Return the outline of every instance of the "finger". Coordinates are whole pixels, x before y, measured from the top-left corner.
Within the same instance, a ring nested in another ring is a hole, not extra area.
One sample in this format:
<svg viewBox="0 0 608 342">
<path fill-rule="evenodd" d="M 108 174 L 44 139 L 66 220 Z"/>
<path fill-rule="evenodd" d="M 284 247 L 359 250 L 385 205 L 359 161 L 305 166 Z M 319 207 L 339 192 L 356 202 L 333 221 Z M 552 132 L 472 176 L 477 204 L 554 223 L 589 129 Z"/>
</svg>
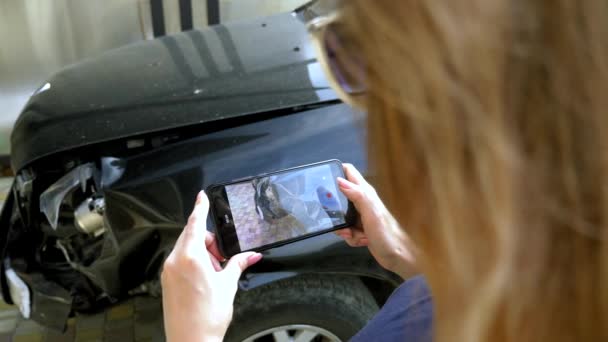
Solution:
<svg viewBox="0 0 608 342">
<path fill-rule="evenodd" d="M 340 229 L 335 231 L 335 234 L 345 239 L 349 239 L 352 238 L 352 232 L 350 228 L 343 228 L 345 229 Z"/>
<path fill-rule="evenodd" d="M 198 196 L 197 194 L 197 199 L 195 203 L 195 208 L 194 206 L 193 211 L 189 217 L 187 222 L 175 243 L 174 250 L 183 250 L 184 245 L 184 241 L 190 239 L 194 229 L 190 227 L 197 223 L 200 219 L 196 214 L 196 207 L 199 202 L 200 192 Z"/>
<path fill-rule="evenodd" d="M 231 258 L 226 266 L 223 271 L 224 275 L 228 277 L 228 281 L 236 283 L 239 279 L 243 271 L 244 271 L 250 266 L 256 263 L 262 259 L 262 254 L 253 252 L 248 252 L 242 253 L 236 255 Z"/>
<path fill-rule="evenodd" d="M 344 195 L 353 203 L 360 214 L 363 214 L 364 209 L 368 207 L 367 202 L 367 198 L 364 191 L 362 186 L 340 177 L 338 177 L 337 181 L 339 188 Z"/>
<path fill-rule="evenodd" d="M 207 232 L 205 238 L 205 243 L 207 251 L 214 257 L 218 260 L 221 261 L 225 261 L 226 259 L 219 250 L 216 239 L 215 234 L 211 233 L 212 232 Z"/>
<path fill-rule="evenodd" d="M 369 245 L 369 241 L 368 238 L 364 238 L 358 239 L 352 238 L 354 239 L 345 239 L 344 241 L 351 247 L 365 247 Z"/>
<path fill-rule="evenodd" d="M 357 245 L 360 247 L 368 246 L 369 245 L 369 241 L 368 238 L 362 238 L 358 240 Z"/>
<path fill-rule="evenodd" d="M 171 255 L 176 253 L 176 251 L 183 249 L 183 248 L 184 243 L 183 243 L 185 232 L 185 226 L 184 228 L 178 237 L 174 246 L 170 254 Z"/>
<path fill-rule="evenodd" d="M 352 239 L 357 240 L 363 239 L 367 237 L 364 231 L 359 229 L 351 229 L 352 237 Z"/>
<path fill-rule="evenodd" d="M 353 247 L 357 247 L 364 246 L 361 242 L 363 240 L 367 242 L 367 236 L 363 230 L 354 228 L 345 228 L 336 230 L 336 234 L 342 238 L 349 246 Z"/>
<path fill-rule="evenodd" d="M 352 239 L 344 239 L 345 242 L 351 247 L 358 247 L 358 240 L 354 239 L 350 238 Z"/>
<path fill-rule="evenodd" d="M 367 237 L 363 231 L 358 229 L 351 229 L 352 235 L 350 238 L 344 240 L 349 244 L 349 246 L 353 247 L 357 247 L 366 246 L 368 241 Z"/>
<path fill-rule="evenodd" d="M 358 185 L 363 185 L 367 183 L 363 176 L 361 174 L 354 166 L 354 165 L 347 163 L 346 163 L 342 165 L 345 173 L 346 179 Z"/>
<path fill-rule="evenodd" d="M 222 271 L 222 267 L 219 260 L 213 255 L 212 256 L 211 252 L 208 252 L 209 258 L 213 267 L 216 272 Z"/>
<path fill-rule="evenodd" d="M 206 241 L 206 236 L 207 232 L 206 225 L 207 217 L 209 209 L 209 201 L 203 190 L 198 194 L 195 206 L 186 226 L 183 239 L 185 244 L 195 243 L 196 245 L 201 247 L 202 241 Z"/>
<path fill-rule="evenodd" d="M 176 257 L 176 255 L 180 255 L 184 254 L 185 248 L 186 247 L 185 243 L 186 237 L 188 230 L 186 225 L 183 230 L 182 230 L 175 243 L 173 248 L 170 253 L 167 259 Z"/>
<path fill-rule="evenodd" d="M 177 253 L 186 260 L 193 260 L 204 268 L 208 270 L 214 269 L 212 258 L 206 247 L 206 234 L 207 236 L 206 223 L 209 206 L 209 202 L 207 197 L 202 190 L 197 197 L 196 203 L 192 213 L 189 218 L 188 222 L 177 243 L 174 252 Z"/>
<path fill-rule="evenodd" d="M 336 235 L 337 235 L 343 239 L 348 245 L 352 247 L 356 247 L 357 243 L 357 239 L 353 239 L 353 236 L 352 229 L 348 228 L 346 228 L 335 231 Z"/>
<path fill-rule="evenodd" d="M 206 195 L 201 191 L 198 196 L 195 207 L 186 225 L 180 234 L 171 252 L 164 263 L 175 263 L 185 257 L 191 259 L 195 259 L 205 267 L 212 268 L 221 270 L 221 266 L 216 266 L 213 262 L 210 253 L 206 253 L 206 244 L 202 244 L 197 242 L 203 238 L 199 238 L 199 233 L 202 228 L 206 232 L 206 221 L 209 204 Z M 208 240 L 205 235 L 205 242 Z"/>
</svg>

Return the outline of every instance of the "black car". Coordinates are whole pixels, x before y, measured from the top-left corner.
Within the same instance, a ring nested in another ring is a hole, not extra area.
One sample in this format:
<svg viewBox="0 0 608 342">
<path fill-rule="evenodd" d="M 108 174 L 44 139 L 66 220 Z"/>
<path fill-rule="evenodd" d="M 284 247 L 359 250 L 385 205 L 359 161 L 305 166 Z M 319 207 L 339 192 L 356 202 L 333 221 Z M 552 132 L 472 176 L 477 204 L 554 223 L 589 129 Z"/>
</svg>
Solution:
<svg viewBox="0 0 608 342">
<path fill-rule="evenodd" d="M 366 170 L 364 115 L 341 103 L 328 85 L 313 54 L 305 26 L 298 17 L 304 12 L 294 12 L 256 20 L 195 30 L 123 47 L 73 65 L 52 76 L 28 101 L 13 129 L 11 161 L 16 177 L 0 217 L 0 238 L 2 257 L 0 279 L 4 301 L 18 304 L 24 315 L 44 325 L 63 330 L 69 315 L 100 310 L 133 296 L 161 296 L 159 276 L 163 262 L 188 218 L 198 191 L 211 184 L 334 158 L 353 163 L 361 170 Z M 301 334 L 343 341 L 363 326 L 402 279 L 380 267 L 365 248 L 351 248 L 332 233 L 266 251 L 263 261 L 248 270 L 240 280 L 233 322 L 226 340 L 236 341 Z"/>
</svg>

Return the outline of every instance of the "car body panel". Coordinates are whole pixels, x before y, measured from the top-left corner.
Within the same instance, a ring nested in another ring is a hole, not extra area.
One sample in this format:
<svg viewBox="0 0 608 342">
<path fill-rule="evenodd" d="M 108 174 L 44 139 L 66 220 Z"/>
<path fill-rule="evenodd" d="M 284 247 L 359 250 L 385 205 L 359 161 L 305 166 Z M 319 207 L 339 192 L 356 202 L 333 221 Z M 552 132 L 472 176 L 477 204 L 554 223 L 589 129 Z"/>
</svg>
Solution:
<svg viewBox="0 0 608 342">
<path fill-rule="evenodd" d="M 126 243 L 150 244 L 148 248 L 137 248 L 155 252 L 132 257 L 145 260 L 134 261 L 124 258 L 120 263 L 100 261 L 98 272 L 118 272 L 121 280 L 114 285 L 101 284 L 109 294 L 116 295 L 140 283 L 143 277 L 151 277 L 159 271 L 152 264 L 167 255 L 186 221 L 198 192 L 210 185 L 309 163 L 335 158 L 353 163 L 364 171 L 366 166 L 363 125 L 364 115 L 354 112 L 347 105 L 339 104 L 245 125 L 206 135 L 147 153 L 124 159 L 106 158 L 102 170 L 102 185 L 107 205 L 107 218 L 113 230 L 118 248 L 124 252 L 129 249 L 120 246 Z M 288 270 L 292 272 L 368 272 L 375 277 L 390 278 L 385 271 L 369 267 L 374 264 L 367 251 L 350 248 L 332 233 L 266 251 L 264 261 L 252 269 L 247 279 L 254 279 L 253 273 L 267 273 Z M 137 275 L 129 265 L 134 264 L 149 266 L 140 269 L 143 273 Z M 209 219 L 208 227 L 213 230 L 213 222 Z M 144 274 L 144 268 L 149 268 L 150 274 Z M 261 285 L 262 281 L 247 283 Z"/>
<path fill-rule="evenodd" d="M 316 60 L 305 26 L 290 12 L 272 17 L 184 32 L 154 40 L 135 43 L 86 60 L 66 68 L 51 77 L 28 101 L 14 127 L 11 139 L 11 161 L 16 172 L 33 161 L 50 154 L 83 146 L 135 135 L 286 108 L 293 108 L 336 99 L 336 95 L 329 87 Z"/>
</svg>

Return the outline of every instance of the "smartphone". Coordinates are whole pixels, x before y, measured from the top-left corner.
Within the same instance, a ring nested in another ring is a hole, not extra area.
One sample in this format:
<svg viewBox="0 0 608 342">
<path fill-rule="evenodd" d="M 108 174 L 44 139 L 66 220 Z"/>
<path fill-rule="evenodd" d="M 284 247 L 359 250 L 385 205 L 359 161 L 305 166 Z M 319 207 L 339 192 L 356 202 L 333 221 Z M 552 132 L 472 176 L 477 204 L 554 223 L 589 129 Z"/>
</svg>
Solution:
<svg viewBox="0 0 608 342">
<path fill-rule="evenodd" d="M 216 228 L 216 237 L 221 252 L 227 257 L 246 251 L 260 251 L 353 225 L 356 218 L 354 207 L 338 188 L 336 177 L 344 177 L 342 163 L 338 160 L 330 160 L 279 171 L 208 187 L 206 191 L 210 199 L 210 212 Z"/>
</svg>

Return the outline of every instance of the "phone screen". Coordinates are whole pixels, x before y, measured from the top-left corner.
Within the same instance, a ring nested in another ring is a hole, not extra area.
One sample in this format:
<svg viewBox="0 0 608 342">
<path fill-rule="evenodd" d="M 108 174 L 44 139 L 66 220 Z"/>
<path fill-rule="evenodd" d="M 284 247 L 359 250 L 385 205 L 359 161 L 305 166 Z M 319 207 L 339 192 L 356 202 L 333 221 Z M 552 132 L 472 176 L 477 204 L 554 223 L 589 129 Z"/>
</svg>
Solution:
<svg viewBox="0 0 608 342">
<path fill-rule="evenodd" d="M 220 239 L 226 254 L 235 254 L 241 251 L 253 250 L 309 235 L 313 235 L 347 225 L 348 201 L 338 189 L 335 178 L 342 175 L 341 163 L 332 161 L 288 170 L 253 178 L 246 181 L 229 184 L 216 188 L 212 192 L 212 205 Z"/>
</svg>

